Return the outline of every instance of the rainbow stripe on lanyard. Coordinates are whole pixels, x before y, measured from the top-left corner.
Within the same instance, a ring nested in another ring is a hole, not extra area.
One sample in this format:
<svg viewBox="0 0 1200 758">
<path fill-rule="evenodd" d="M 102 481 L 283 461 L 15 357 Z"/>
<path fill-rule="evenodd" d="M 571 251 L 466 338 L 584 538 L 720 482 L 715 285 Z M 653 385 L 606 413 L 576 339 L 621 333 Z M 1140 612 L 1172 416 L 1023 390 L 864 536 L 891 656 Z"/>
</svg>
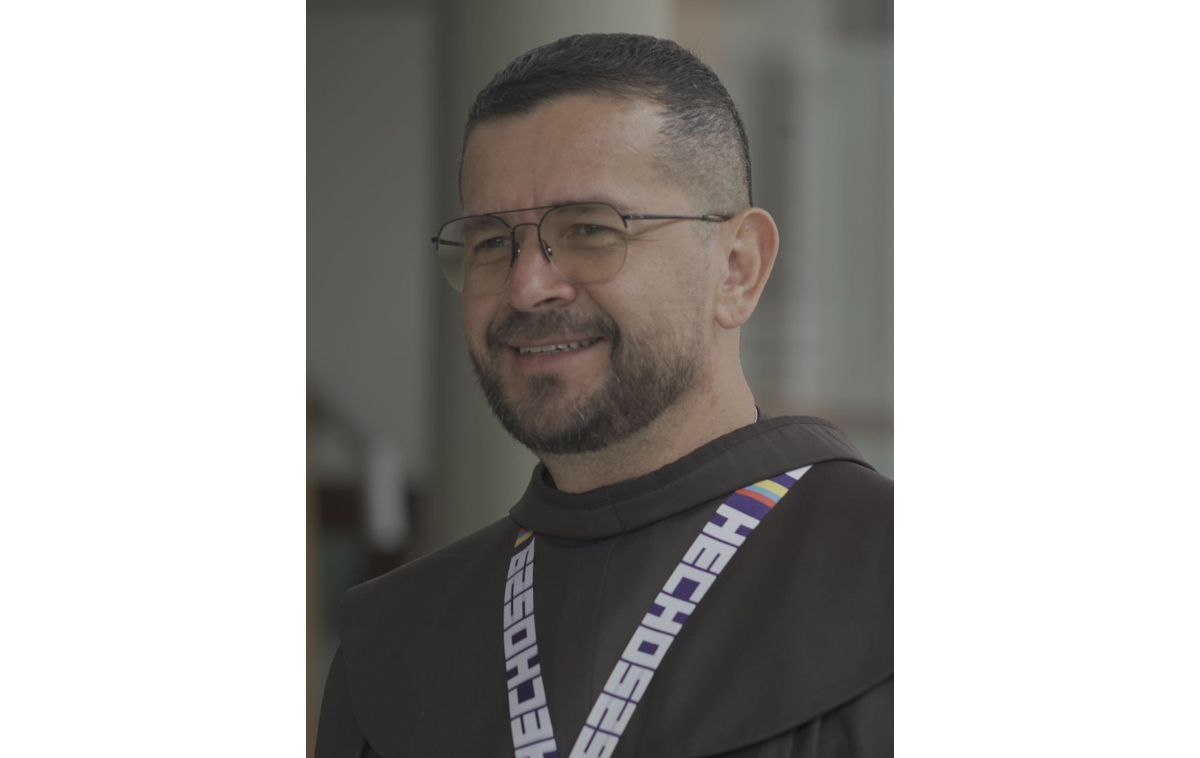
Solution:
<svg viewBox="0 0 1200 758">
<path fill-rule="evenodd" d="M 810 469 L 810 465 L 740 488 L 721 504 L 684 555 L 638 626 L 606 683 L 570 753 L 570 758 L 606 758 L 611 755 L 653 676 L 680 630 L 739 547 L 786 493 Z M 504 601 L 504 641 L 510 720 L 516 758 L 560 758 L 550 719 L 540 665 L 534 618 L 533 574 L 535 541 L 531 530 L 520 528 L 508 570 Z"/>
</svg>

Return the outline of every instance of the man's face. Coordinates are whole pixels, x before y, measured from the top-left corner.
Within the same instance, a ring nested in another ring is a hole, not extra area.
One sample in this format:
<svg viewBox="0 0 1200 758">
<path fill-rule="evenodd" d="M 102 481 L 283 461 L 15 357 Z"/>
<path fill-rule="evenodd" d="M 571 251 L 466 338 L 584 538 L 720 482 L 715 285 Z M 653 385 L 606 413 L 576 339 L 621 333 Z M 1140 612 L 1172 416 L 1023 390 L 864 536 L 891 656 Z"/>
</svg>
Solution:
<svg viewBox="0 0 1200 758">
<path fill-rule="evenodd" d="M 492 295 L 463 295 L 465 336 L 477 376 L 497 417 L 516 439 L 536 453 L 574 453 L 600 449 L 647 426 L 705 376 L 713 320 L 707 246 L 695 225 L 698 221 L 629 221 L 629 248 L 621 272 L 601 283 L 569 283 L 540 253 L 533 225 L 517 229 L 521 251 L 502 291 Z M 464 156 L 462 187 L 465 214 L 471 215 L 584 201 L 605 201 L 624 213 L 692 215 L 705 213 L 685 191 L 659 174 L 655 155 L 660 117 L 652 104 L 573 95 L 542 105 L 531 113 L 488 120 L 474 128 Z M 509 225 L 538 222 L 545 210 L 502 215 Z M 568 344 L 566 351 L 537 353 L 529 349 Z"/>
</svg>

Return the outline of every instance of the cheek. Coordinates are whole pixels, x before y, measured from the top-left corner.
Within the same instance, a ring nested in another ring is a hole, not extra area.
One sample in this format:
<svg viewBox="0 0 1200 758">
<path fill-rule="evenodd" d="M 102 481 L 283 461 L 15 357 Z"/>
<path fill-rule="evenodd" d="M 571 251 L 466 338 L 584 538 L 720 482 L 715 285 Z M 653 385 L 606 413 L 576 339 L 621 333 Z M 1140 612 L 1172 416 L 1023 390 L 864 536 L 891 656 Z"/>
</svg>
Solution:
<svg viewBox="0 0 1200 758">
<path fill-rule="evenodd" d="M 693 258 L 690 262 L 694 266 L 685 270 L 684 262 L 662 258 L 644 261 L 611 283 L 591 286 L 589 294 L 598 309 L 609 315 L 626 337 L 643 340 L 663 336 L 676 338 L 694 333 L 702 324 L 711 308 L 711 277 L 707 266 Z"/>
</svg>

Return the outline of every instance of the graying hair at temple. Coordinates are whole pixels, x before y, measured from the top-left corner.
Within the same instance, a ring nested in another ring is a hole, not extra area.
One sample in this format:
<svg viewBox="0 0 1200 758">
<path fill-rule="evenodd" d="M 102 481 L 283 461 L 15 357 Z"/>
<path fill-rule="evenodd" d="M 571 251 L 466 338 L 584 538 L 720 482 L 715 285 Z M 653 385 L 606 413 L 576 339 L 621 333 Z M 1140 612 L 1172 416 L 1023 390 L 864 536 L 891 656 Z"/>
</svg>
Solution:
<svg viewBox="0 0 1200 758">
<path fill-rule="evenodd" d="M 475 125 L 490 118 L 525 113 L 550 100 L 573 94 L 592 94 L 624 99 L 644 99 L 660 106 L 665 116 L 660 161 L 664 174 L 696 190 L 706 212 L 733 214 L 752 204 L 750 150 L 745 128 L 732 98 L 715 73 L 694 54 L 672 41 L 639 34 L 576 34 L 530 50 L 504 67 L 476 97 L 464 128 L 462 155 Z M 460 155 L 459 185 L 461 189 L 462 171 Z"/>
</svg>

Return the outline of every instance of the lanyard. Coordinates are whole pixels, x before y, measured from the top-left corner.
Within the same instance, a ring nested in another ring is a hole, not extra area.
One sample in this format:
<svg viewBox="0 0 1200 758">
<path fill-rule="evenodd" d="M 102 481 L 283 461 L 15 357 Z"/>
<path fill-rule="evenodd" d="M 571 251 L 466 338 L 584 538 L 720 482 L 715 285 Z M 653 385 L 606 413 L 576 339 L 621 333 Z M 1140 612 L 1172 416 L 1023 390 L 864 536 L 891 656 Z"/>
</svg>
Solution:
<svg viewBox="0 0 1200 758">
<path fill-rule="evenodd" d="M 807 466 L 740 488 L 720 505 L 674 569 L 631 638 L 589 714 L 569 758 L 606 758 L 611 755 L 653 676 L 682 627 L 733 555 L 766 515 L 811 466 Z M 510 720 L 516 758 L 560 758 L 550 719 L 536 641 L 533 586 L 534 546 L 533 532 L 522 527 L 518 532 L 509 566 L 504 599 L 504 641 Z"/>
</svg>

